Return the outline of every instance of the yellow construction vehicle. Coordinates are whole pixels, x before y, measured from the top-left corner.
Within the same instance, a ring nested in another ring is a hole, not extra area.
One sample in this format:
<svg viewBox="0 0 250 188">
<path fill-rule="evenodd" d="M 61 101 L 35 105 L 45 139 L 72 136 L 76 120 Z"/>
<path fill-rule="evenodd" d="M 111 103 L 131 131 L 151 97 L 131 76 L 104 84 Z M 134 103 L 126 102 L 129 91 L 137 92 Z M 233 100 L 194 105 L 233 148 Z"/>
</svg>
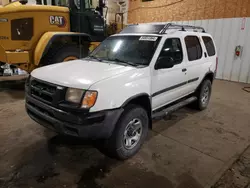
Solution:
<svg viewBox="0 0 250 188">
<path fill-rule="evenodd" d="M 103 9 L 105 5 L 102 0 L 99 0 L 99 4 L 97 8 L 91 8 L 91 0 L 47 0 L 52 2 L 52 5 L 31 5 L 27 4 L 27 0 L 20 0 L 17 2 L 13 2 L 0 8 L 0 62 L 14 65 L 29 72 L 38 67 L 50 64 L 82 58 L 88 55 L 89 50 L 93 49 L 102 41 L 106 38 L 106 30 L 105 19 L 103 15 Z"/>
</svg>

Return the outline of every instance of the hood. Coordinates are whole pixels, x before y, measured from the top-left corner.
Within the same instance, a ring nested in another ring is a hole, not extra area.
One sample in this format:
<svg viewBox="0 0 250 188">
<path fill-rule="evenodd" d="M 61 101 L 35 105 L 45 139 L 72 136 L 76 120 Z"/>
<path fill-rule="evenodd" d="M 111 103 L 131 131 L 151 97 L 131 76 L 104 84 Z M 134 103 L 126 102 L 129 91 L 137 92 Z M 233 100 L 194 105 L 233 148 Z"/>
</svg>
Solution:
<svg viewBox="0 0 250 188">
<path fill-rule="evenodd" d="M 84 60 L 75 60 L 67 62 L 63 63 L 60 63 L 39 68 L 34 70 L 31 74 L 31 76 L 41 80 L 45 81 L 59 85 L 69 87 L 83 89 L 87 89 L 93 84 L 99 81 L 127 72 L 132 70 L 136 70 L 136 68 L 129 66 L 125 66 L 113 64 L 99 62 Z"/>
</svg>

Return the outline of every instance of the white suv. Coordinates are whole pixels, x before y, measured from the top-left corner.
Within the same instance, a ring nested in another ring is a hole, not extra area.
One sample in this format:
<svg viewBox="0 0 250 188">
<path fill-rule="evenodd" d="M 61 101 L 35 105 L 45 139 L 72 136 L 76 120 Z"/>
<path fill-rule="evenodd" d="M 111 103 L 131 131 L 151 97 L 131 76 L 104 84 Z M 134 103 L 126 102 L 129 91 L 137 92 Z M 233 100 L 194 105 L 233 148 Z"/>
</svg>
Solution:
<svg viewBox="0 0 250 188">
<path fill-rule="evenodd" d="M 40 124 L 61 134 L 83 138 L 101 140 L 100 145 L 103 151 L 120 159 L 126 159 L 132 156 L 139 150 L 147 135 L 148 129 L 152 127 L 152 119 L 160 117 L 192 102 L 199 110 L 205 109 L 208 105 L 211 93 L 211 86 L 215 75 L 217 64 L 216 50 L 212 37 L 199 27 L 173 24 L 150 24 L 129 25 L 120 33 L 109 37 L 98 46 L 88 57 L 70 62 L 51 65 L 34 70 L 26 83 L 26 109 L 30 117 Z"/>
</svg>

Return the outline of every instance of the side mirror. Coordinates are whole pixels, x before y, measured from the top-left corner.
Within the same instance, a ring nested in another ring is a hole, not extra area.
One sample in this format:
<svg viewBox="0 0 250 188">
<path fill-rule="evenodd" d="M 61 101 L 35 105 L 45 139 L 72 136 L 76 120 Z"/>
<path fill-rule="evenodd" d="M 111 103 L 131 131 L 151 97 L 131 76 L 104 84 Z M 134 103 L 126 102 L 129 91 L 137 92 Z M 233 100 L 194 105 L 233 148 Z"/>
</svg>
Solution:
<svg viewBox="0 0 250 188">
<path fill-rule="evenodd" d="M 165 56 L 161 56 L 163 57 L 159 57 L 155 65 L 155 68 L 156 70 L 159 69 L 172 68 L 175 64 L 174 60 L 173 59 L 173 58 Z"/>
</svg>

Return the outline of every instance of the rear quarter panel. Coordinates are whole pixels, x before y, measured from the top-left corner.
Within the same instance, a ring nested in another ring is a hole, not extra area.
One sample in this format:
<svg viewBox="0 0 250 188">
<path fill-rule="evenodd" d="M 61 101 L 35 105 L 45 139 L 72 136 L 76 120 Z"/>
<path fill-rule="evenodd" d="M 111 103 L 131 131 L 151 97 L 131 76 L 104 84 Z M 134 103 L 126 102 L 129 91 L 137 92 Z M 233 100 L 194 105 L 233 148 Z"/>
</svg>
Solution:
<svg viewBox="0 0 250 188">
<path fill-rule="evenodd" d="M 201 33 L 203 34 L 200 34 L 201 44 L 203 48 L 203 52 L 204 50 L 207 54 L 207 58 L 205 58 L 205 61 L 203 65 L 202 66 L 202 70 L 203 70 L 201 74 L 204 75 L 205 75 L 209 72 L 211 72 L 215 73 L 216 69 L 216 63 L 217 55 L 217 51 L 213 37 L 209 34 L 205 33 Z M 215 55 L 211 56 L 209 56 L 207 51 L 206 47 L 202 38 L 204 36 L 206 36 L 211 38 L 213 42 L 215 49 Z M 205 76 L 201 76 L 201 79 L 205 78 L 203 77 Z"/>
</svg>

